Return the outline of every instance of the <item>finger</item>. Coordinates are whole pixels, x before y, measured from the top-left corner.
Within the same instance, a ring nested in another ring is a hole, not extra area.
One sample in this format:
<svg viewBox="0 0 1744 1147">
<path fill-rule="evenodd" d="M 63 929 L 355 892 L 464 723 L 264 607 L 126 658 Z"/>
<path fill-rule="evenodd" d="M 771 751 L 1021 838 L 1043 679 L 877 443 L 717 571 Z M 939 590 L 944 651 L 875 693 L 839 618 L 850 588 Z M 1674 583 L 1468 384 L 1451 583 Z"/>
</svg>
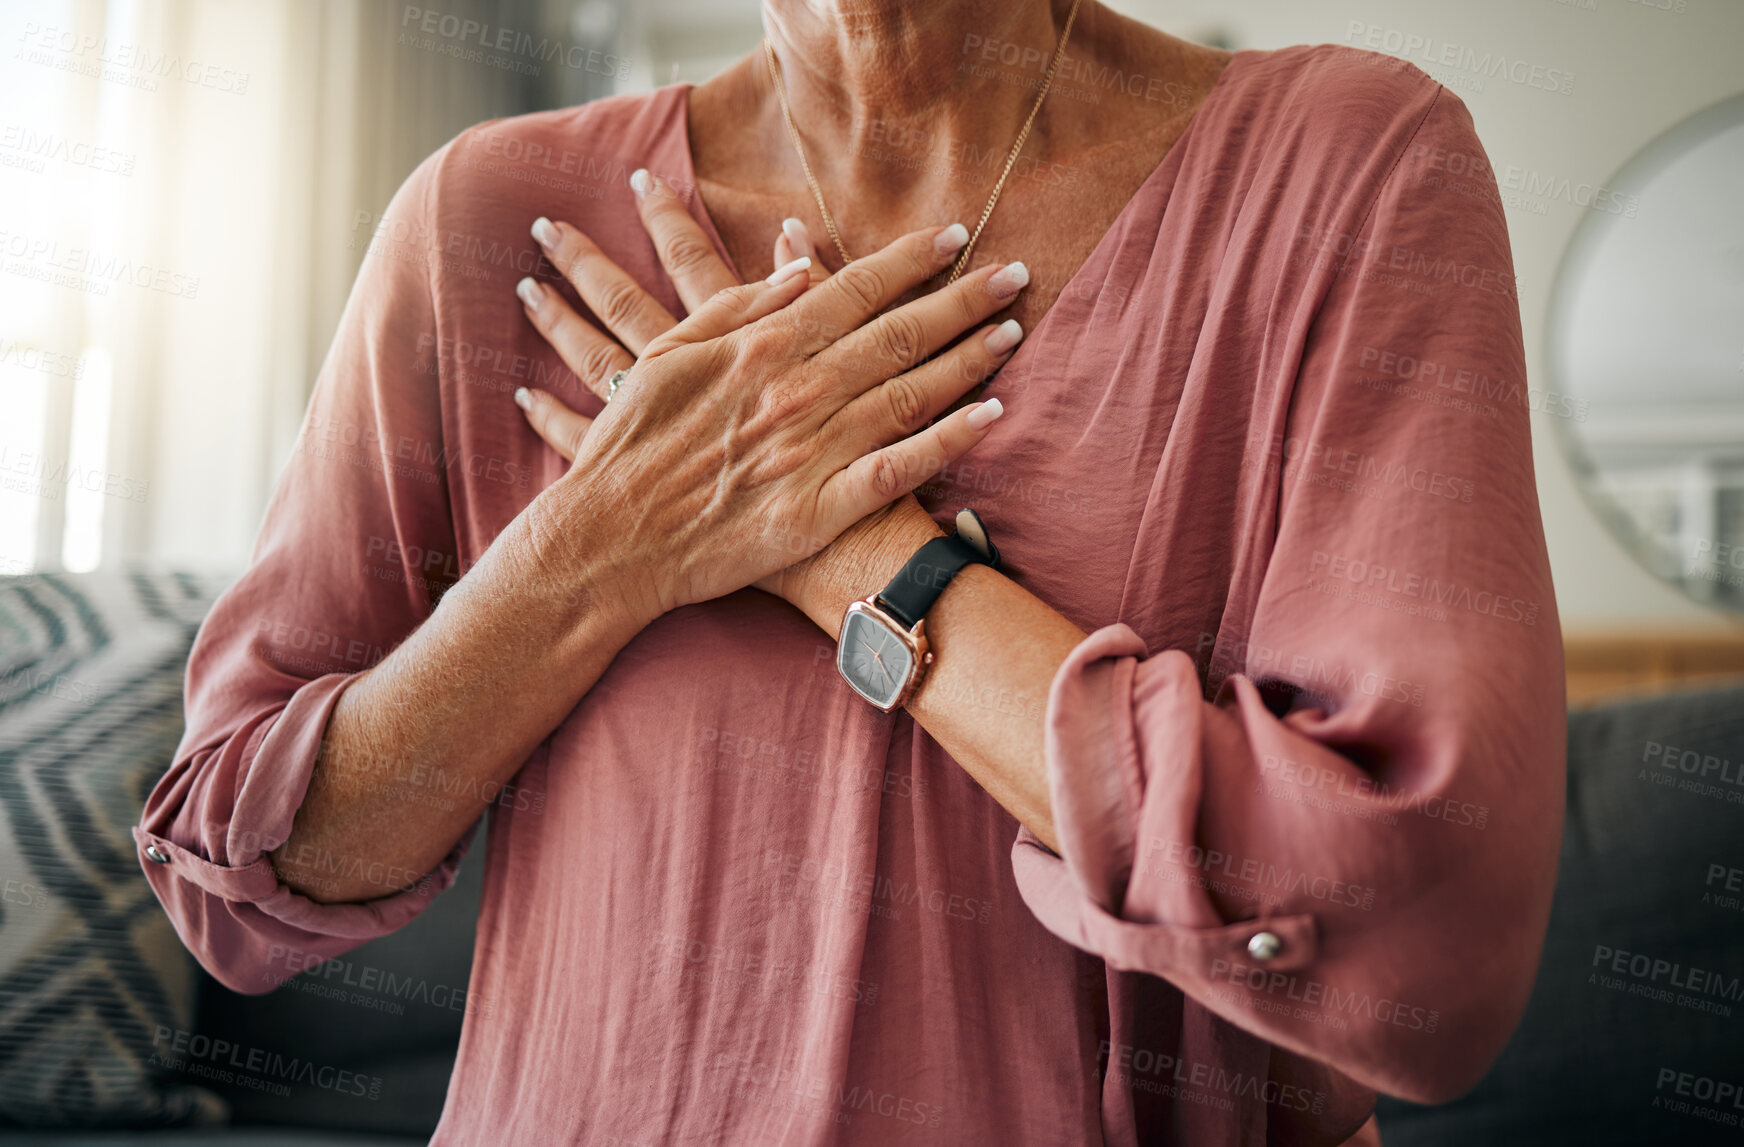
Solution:
<svg viewBox="0 0 1744 1147">
<path fill-rule="evenodd" d="M 816 263 L 817 253 L 810 237 L 809 231 L 803 221 L 795 217 L 790 217 L 782 221 L 782 237 L 788 241 L 793 253 L 792 257 L 811 257 Z"/>
<path fill-rule="evenodd" d="M 906 292 L 941 271 L 967 242 L 967 230 L 959 223 L 948 227 L 923 229 L 903 236 L 876 253 L 853 261 L 831 276 L 796 309 L 793 316 L 800 328 L 799 347 L 805 354 L 813 354 L 860 327 Z"/>
<path fill-rule="evenodd" d="M 666 308 L 614 262 L 591 239 L 571 225 L 541 217 L 532 224 L 532 233 L 555 268 L 573 284 L 583 301 L 608 329 L 638 356 L 649 341 L 673 327 L 677 321 Z"/>
<path fill-rule="evenodd" d="M 1000 399 L 994 398 L 960 409 L 914 435 L 862 457 L 827 481 L 821 494 L 829 501 L 825 529 L 838 531 L 909 492 L 981 441 L 1004 411 Z"/>
<path fill-rule="evenodd" d="M 580 451 L 581 445 L 594 420 L 577 413 L 543 390 L 521 387 L 514 394 L 515 401 L 536 433 L 566 460 L 573 461 Z"/>
<path fill-rule="evenodd" d="M 1021 326 L 1013 319 L 978 331 L 944 354 L 911 371 L 896 376 L 857 397 L 825 423 L 825 434 L 838 429 L 840 433 L 832 450 L 839 466 L 914 434 L 1007 362 L 1024 335 Z"/>
<path fill-rule="evenodd" d="M 915 366 L 958 337 L 966 329 L 1009 305 L 1030 279 L 1023 263 L 984 267 L 946 287 L 887 312 L 817 354 L 816 363 L 844 389 L 855 392 Z"/>
<path fill-rule="evenodd" d="M 644 227 L 654 244 L 658 258 L 670 277 L 687 311 L 694 312 L 719 291 L 738 284 L 739 280 L 718 253 L 714 244 L 674 191 L 662 181 L 644 169 L 638 169 L 630 179 Z"/>
<path fill-rule="evenodd" d="M 557 351 L 564 362 L 580 380 L 602 399 L 606 397 L 609 378 L 616 370 L 629 368 L 636 361 L 631 354 L 580 316 L 558 292 L 528 276 L 518 283 L 516 289 L 526 315 L 540 333 Z"/>
<path fill-rule="evenodd" d="M 830 273 L 823 263 L 806 225 L 801 219 L 791 217 L 783 221 L 781 237 L 777 241 L 776 267 L 782 266 L 792 258 L 807 257 L 812 259 L 810 273 L 813 284 L 821 283 L 830 277 Z M 786 240 L 788 254 L 785 259 L 782 254 L 782 239 Z"/>
<path fill-rule="evenodd" d="M 809 278 L 804 272 L 809 269 L 809 260 L 799 259 L 779 269 L 766 280 L 727 288 L 718 292 L 670 332 L 651 343 L 645 353 L 650 356 L 666 352 L 675 346 L 705 341 L 733 332 L 786 306 L 810 288 Z"/>
</svg>

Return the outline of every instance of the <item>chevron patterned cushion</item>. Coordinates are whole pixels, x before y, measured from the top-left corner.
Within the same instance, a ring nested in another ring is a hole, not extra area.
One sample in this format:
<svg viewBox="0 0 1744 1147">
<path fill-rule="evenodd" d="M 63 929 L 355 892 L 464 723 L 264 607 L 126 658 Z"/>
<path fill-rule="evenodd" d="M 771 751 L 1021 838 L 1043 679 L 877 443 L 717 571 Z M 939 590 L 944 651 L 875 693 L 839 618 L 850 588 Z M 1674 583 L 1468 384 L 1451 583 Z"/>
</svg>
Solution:
<svg viewBox="0 0 1744 1147">
<path fill-rule="evenodd" d="M 0 1123 L 30 1126 L 128 1126 L 204 1124 L 223 1120 L 225 1104 L 198 1087 L 170 1081 L 152 1067 L 153 1033 L 160 1026 L 187 1030 L 194 1019 L 196 968 L 144 880 L 129 832 L 155 779 L 167 768 L 181 732 L 184 665 L 193 635 L 222 582 L 184 574 L 123 570 L 85 575 L 40 575 L 0 578 Z"/>
</svg>

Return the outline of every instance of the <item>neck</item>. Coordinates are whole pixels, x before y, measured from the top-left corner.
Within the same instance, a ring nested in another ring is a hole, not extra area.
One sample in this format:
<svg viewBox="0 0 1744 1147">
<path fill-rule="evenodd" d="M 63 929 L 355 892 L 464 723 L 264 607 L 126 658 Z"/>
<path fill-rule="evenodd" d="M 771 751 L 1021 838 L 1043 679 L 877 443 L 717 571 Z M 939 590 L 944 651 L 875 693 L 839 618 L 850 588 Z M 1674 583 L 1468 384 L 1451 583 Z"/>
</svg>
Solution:
<svg viewBox="0 0 1744 1147">
<path fill-rule="evenodd" d="M 947 172 L 965 156 L 988 160 L 995 178 L 1031 109 L 1057 48 L 1071 0 L 764 0 L 764 23 L 779 63 L 783 85 L 811 166 L 829 199 L 833 189 L 873 184 L 894 213 L 901 214 L 922 199 L 967 208 L 970 187 L 991 188 L 978 182 L 952 189 Z M 1081 53 L 1096 0 L 1083 0 L 1067 52 Z M 1045 110 L 1034 124 L 1025 154 L 1045 149 L 1049 134 Z M 781 148 L 792 151 L 778 108 L 772 108 Z"/>
</svg>

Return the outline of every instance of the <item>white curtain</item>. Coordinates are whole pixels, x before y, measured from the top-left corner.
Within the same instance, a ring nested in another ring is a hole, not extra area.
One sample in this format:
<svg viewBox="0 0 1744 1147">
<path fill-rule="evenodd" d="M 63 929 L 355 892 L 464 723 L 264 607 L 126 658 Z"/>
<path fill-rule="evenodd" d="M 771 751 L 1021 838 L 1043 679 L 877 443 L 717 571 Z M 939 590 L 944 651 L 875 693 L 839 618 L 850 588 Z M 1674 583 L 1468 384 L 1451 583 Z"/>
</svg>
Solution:
<svg viewBox="0 0 1744 1147">
<path fill-rule="evenodd" d="M 291 448 L 313 381 L 369 238 L 371 222 L 417 162 L 469 124 L 609 93 L 629 74 L 613 52 L 619 13 L 607 0 L 425 0 L 420 4 L 334 0 L 67 0 L 11 6 L 0 30 L 21 52 L 0 63 L 0 255 L 9 274 L 0 275 L 0 572 L 139 557 L 200 567 L 244 562 L 272 484 Z"/>
</svg>

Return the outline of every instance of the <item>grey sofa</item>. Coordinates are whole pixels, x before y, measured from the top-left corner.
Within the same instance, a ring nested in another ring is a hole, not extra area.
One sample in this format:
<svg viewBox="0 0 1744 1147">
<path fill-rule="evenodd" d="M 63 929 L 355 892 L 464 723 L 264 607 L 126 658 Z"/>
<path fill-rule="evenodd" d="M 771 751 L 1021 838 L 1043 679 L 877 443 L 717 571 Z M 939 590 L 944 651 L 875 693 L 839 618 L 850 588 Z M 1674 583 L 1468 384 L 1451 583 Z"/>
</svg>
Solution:
<svg viewBox="0 0 1744 1147">
<path fill-rule="evenodd" d="M 1723 1015 L 1727 978 L 1744 979 L 1744 900 L 1726 888 L 1744 858 L 1744 685 L 1733 684 L 1579 711 L 1569 717 L 1569 789 L 1561 874 L 1545 956 L 1526 1018 L 1498 1064 L 1470 1096 L 1434 1109 L 1384 1099 L 1380 1122 L 1387 1147 L 1450 1144 L 1609 1144 L 1741 1142 L 1744 1129 L 1696 1093 L 1728 1080 L 1744 1088 L 1744 1004 Z M 274 1089 L 254 1079 L 196 1081 L 229 1115 L 221 1128 L 0 1129 L 5 1142 L 62 1147 L 158 1143 L 282 1147 L 306 1144 L 385 1145 L 425 1142 L 439 1116 L 462 1019 L 482 870 L 482 833 L 453 887 L 407 928 L 303 974 L 272 995 L 242 996 L 191 970 L 191 998 L 175 1024 L 236 1047 L 280 1049 L 378 1081 L 373 1097 L 304 1086 Z M 153 613 L 167 637 L 146 661 L 180 681 L 170 654 L 189 638 L 213 586 L 135 573 L 121 589 L 88 579 L 36 583 L 26 607 L 0 578 L 0 630 L 13 613 L 60 611 L 63 631 L 87 614 L 116 614 L 107 629 L 110 646 L 151 629 L 115 603 L 122 596 L 182 599 Z M 1704 993 L 1708 1011 L 1666 1001 L 1628 968 L 1637 955 L 1720 973 L 1720 994 Z M 26 735 L 6 724 L 6 691 L 0 688 L 0 800 L 13 824 L 30 815 L 7 784 L 40 749 L 41 730 Z M 176 690 L 159 688 L 155 705 L 164 714 L 130 792 L 138 798 L 165 763 L 179 713 Z M 28 663 L 40 684 L 43 652 L 0 644 L 9 681 Z M 78 720 L 97 724 L 107 692 L 94 684 Z M 61 675 L 98 677 L 89 660 Z M 150 901 L 135 901 L 141 922 L 153 918 Z M 0 918 L 0 939 L 21 915 Z M 142 676 L 123 676 L 133 696 Z M 170 1082 L 195 1083 L 184 1071 Z"/>
</svg>

